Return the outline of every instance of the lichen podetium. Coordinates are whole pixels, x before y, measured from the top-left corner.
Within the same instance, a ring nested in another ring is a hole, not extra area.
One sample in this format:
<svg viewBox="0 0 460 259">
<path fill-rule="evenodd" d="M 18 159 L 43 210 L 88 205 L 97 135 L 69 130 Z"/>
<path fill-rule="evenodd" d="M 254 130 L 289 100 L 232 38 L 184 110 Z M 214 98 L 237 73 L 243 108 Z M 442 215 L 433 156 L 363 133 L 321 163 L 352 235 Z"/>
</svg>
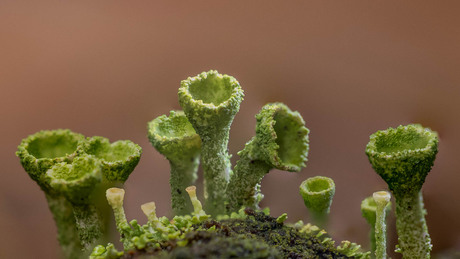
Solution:
<svg viewBox="0 0 460 259">
<path fill-rule="evenodd" d="M 226 193 L 225 192 L 231 172 L 231 166 L 228 151 L 228 144 L 230 127 L 243 99 L 243 91 L 239 83 L 234 77 L 220 74 L 213 69 L 182 81 L 179 90 L 179 101 L 182 108 L 188 119 L 202 140 L 201 159 L 204 175 L 204 180 L 205 206 L 211 215 L 217 215 L 225 212 Z"/>
<path fill-rule="evenodd" d="M 437 133 L 418 124 L 413 124 L 405 126 L 400 126 L 395 129 L 391 128 L 372 134 L 366 148 L 366 153 L 373 168 L 382 178 L 388 185 L 395 198 L 396 206 L 396 224 L 398 235 L 399 247 L 397 251 L 402 253 L 404 258 L 429 258 L 432 245 L 425 219 L 426 212 L 424 208 L 421 189 L 426 177 L 430 171 L 438 151 L 438 137 Z"/>
</svg>

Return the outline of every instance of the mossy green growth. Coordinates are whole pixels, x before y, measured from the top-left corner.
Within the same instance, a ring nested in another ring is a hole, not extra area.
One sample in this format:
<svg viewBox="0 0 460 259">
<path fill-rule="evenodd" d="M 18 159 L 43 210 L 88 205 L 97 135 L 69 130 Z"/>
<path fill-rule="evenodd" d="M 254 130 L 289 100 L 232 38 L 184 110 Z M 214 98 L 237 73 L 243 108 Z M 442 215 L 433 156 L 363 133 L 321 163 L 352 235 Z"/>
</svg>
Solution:
<svg viewBox="0 0 460 259">
<path fill-rule="evenodd" d="M 155 213 L 155 205 L 151 203 L 143 205 L 143 210 L 149 220 L 147 224 L 140 226 L 135 220 L 131 221 L 130 226 L 121 232 L 124 246 L 124 252 L 115 251 L 112 244 L 96 247 L 91 255 L 92 259 L 113 258 L 369 258 L 369 253 L 361 251 L 359 245 L 344 240 L 337 248 L 334 242 L 323 229 L 310 225 L 298 224 L 294 227 L 284 224 L 286 213 L 277 218 L 272 217 L 263 212 L 258 212 L 251 209 L 242 210 L 238 213 L 233 213 L 217 220 L 207 217 L 197 217 L 197 215 L 206 215 L 195 195 L 195 188 L 189 187 L 188 191 L 192 200 L 194 200 L 195 212 L 190 215 L 176 216 L 171 220 L 164 217 L 158 218 Z M 124 215 L 120 221 L 123 225 L 127 225 Z"/>
<path fill-rule="evenodd" d="M 141 150 L 139 146 L 129 141 L 123 141 L 110 144 L 107 139 L 100 137 L 86 138 L 82 135 L 71 131 L 58 129 L 50 131 L 41 131 L 24 139 L 18 147 L 17 155 L 20 159 L 22 165 L 31 178 L 36 181 L 45 194 L 58 229 L 58 238 L 65 258 L 78 258 L 85 257 L 95 243 L 104 238 L 105 229 L 110 221 L 110 214 L 106 215 L 108 210 L 107 204 L 100 202 L 107 187 L 119 185 L 125 181 L 139 161 Z"/>
<path fill-rule="evenodd" d="M 169 160 L 171 169 L 170 180 L 172 203 L 173 212 L 177 215 L 183 215 L 191 212 L 192 206 L 184 189 L 189 186 L 193 185 L 197 178 L 197 173 L 201 151 L 201 140 L 190 123 L 185 115 L 182 111 L 171 111 L 169 117 L 165 115 L 160 116 L 148 123 L 148 136 L 150 141 L 155 148 Z"/>
<path fill-rule="evenodd" d="M 437 133 L 418 124 L 411 124 L 413 125 L 400 126 L 395 129 L 391 128 L 381 131 L 375 133 L 370 136 L 370 140 L 366 148 L 366 153 L 373 168 L 382 178 L 388 185 L 394 196 L 396 201 L 396 215 L 397 219 L 396 224 L 398 235 L 399 247 L 397 251 L 402 253 L 404 258 L 429 258 L 431 249 L 431 241 L 429 236 L 425 219 L 426 212 L 423 205 L 423 200 L 421 189 L 425 179 L 432 167 L 438 150 L 438 137 Z"/>
<path fill-rule="evenodd" d="M 301 183 L 299 190 L 302 197 L 304 201 L 305 205 L 308 209 L 312 218 L 313 223 L 325 229 L 328 219 L 328 215 L 330 211 L 330 207 L 335 193 L 335 183 L 331 178 L 319 176 L 308 178 L 308 179 Z"/>
<path fill-rule="evenodd" d="M 243 99 L 243 91 L 238 81 L 231 76 L 219 74 L 216 70 L 211 70 L 182 81 L 178 92 L 180 105 L 188 119 L 202 140 L 201 159 L 204 174 L 205 200 L 205 205 L 208 211 L 213 215 L 221 214 L 225 212 L 225 207 L 226 195 L 225 191 L 231 174 L 231 166 L 228 151 L 228 144 L 230 127 Z"/>
<path fill-rule="evenodd" d="M 262 179 L 273 168 L 293 172 L 298 172 L 304 167 L 307 160 L 309 145 L 308 135 L 309 131 L 305 126 L 305 122 L 299 113 L 295 111 L 291 111 L 285 104 L 279 103 L 271 103 L 265 105 L 256 116 L 256 135 L 246 144 L 244 149 L 238 153 L 240 157 L 234 169 L 234 173 L 231 177 L 229 185 L 227 189 L 228 207 L 229 211 L 236 211 L 242 207 L 258 208 L 258 205 L 263 196 L 260 191 L 260 183 Z"/>
</svg>

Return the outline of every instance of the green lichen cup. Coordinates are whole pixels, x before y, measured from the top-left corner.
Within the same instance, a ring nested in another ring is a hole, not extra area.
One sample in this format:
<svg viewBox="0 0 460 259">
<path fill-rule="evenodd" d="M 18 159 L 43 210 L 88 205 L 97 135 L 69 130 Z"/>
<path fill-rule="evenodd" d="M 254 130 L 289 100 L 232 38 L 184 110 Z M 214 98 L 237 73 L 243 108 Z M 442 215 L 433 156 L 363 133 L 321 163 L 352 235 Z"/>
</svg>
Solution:
<svg viewBox="0 0 460 259">
<path fill-rule="evenodd" d="M 308 209 L 312 218 L 313 223 L 323 228 L 325 228 L 328 220 L 328 216 L 335 191 L 335 185 L 334 181 L 330 178 L 321 176 L 318 176 L 309 178 L 301 183 L 299 190 L 302 197 L 304 201 L 305 205 Z"/>
<path fill-rule="evenodd" d="M 201 150 L 201 140 L 190 123 L 185 115 L 182 111 L 171 111 L 169 117 L 165 115 L 160 116 L 148 123 L 148 137 L 152 145 L 169 160 L 171 169 L 170 181 L 172 200 L 172 208 L 176 215 L 183 215 L 192 212 L 192 205 L 189 200 L 186 192 L 184 191 L 186 187 L 193 185 L 197 178 L 197 174 Z"/>
<path fill-rule="evenodd" d="M 378 131 L 370 136 L 370 140 L 366 147 L 366 153 L 373 168 L 389 186 L 390 190 L 394 192 L 419 192 L 425 180 L 425 179 L 432 167 L 438 151 L 438 137 L 437 133 L 418 124 L 413 124 L 405 126 L 400 126 L 396 128 L 390 128 L 386 130 Z"/>
<path fill-rule="evenodd" d="M 38 132 L 23 139 L 17 150 L 16 155 L 19 157 L 21 164 L 30 177 L 39 184 L 41 188 L 46 188 L 46 185 L 42 178 L 46 171 L 49 169 L 55 164 L 63 162 L 71 162 L 77 154 L 77 149 L 84 139 L 83 135 L 71 131 L 67 129 L 58 129 L 56 130 L 45 130 Z"/>
<path fill-rule="evenodd" d="M 78 148 L 79 154 L 88 154 L 99 160 L 102 166 L 102 170 L 105 180 L 113 182 L 125 182 L 140 160 L 142 152 L 142 148 L 138 145 L 128 140 L 120 140 L 112 143 L 106 138 L 98 136 L 90 137 Z"/>
</svg>

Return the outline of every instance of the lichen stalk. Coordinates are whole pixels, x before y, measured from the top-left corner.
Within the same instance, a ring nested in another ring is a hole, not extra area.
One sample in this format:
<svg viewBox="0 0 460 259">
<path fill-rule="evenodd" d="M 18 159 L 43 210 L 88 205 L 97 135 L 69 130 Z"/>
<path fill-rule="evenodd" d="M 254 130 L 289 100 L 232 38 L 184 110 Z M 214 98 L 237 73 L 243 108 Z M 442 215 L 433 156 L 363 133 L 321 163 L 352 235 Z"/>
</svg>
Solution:
<svg viewBox="0 0 460 259">
<path fill-rule="evenodd" d="M 231 172 L 231 166 L 228 151 L 228 144 L 230 127 L 236 114 L 239 110 L 240 104 L 243 98 L 243 92 L 237 80 L 231 76 L 219 74 L 217 71 L 212 70 L 200 74 L 182 81 L 179 91 L 179 101 L 188 119 L 202 140 L 201 160 L 204 174 L 204 184 L 205 202 L 206 210 L 213 215 L 221 214 L 225 212 L 226 193 L 225 192 Z"/>
<path fill-rule="evenodd" d="M 430 258 L 430 253 L 432 246 L 425 218 L 426 212 L 424 208 L 422 193 L 420 192 L 395 195 L 396 203 L 396 225 L 398 237 L 398 247 L 397 251 L 402 253 L 404 258 Z"/>
<path fill-rule="evenodd" d="M 386 259 L 387 255 L 386 254 L 386 208 L 389 202 L 391 197 L 389 193 L 385 191 L 382 191 L 373 193 L 373 198 L 376 204 L 376 217 L 375 232 L 376 248 L 375 255 L 376 259 Z"/>
<path fill-rule="evenodd" d="M 376 223 L 377 205 L 375 201 L 373 196 L 369 196 L 362 201 L 361 205 L 361 209 L 362 215 L 370 226 L 369 238 L 370 242 L 370 248 L 371 246 L 370 254 L 371 258 L 375 258 L 376 246 L 376 234 L 375 236 Z M 387 218 L 391 209 L 392 203 L 388 202 L 385 208 L 385 223 Z"/>
<path fill-rule="evenodd" d="M 57 196 L 45 195 L 48 203 L 49 208 L 53 216 L 58 232 L 58 239 L 61 249 L 64 258 L 74 259 L 80 258 L 82 254 L 83 247 L 79 241 L 79 236 L 74 218 L 74 214 L 73 209 L 70 203 L 65 198 L 61 196 Z"/>
</svg>

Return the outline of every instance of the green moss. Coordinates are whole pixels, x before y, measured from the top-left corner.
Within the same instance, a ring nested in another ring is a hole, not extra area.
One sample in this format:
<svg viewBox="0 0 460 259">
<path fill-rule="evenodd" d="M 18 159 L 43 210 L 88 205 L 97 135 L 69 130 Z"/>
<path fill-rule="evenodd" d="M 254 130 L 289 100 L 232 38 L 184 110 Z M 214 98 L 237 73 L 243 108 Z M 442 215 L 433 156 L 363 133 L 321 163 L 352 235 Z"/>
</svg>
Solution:
<svg viewBox="0 0 460 259">
<path fill-rule="evenodd" d="M 177 238 L 172 238 L 162 241 L 146 243 L 140 248 L 126 252 L 121 258 L 366 258 L 369 254 L 360 252 L 357 245 L 346 241 L 339 247 L 335 247 L 333 241 L 323 232 L 311 225 L 292 227 L 284 224 L 278 220 L 262 212 L 246 209 L 243 217 L 238 215 L 234 218 L 223 219 L 219 221 L 210 220 L 194 225 Z M 115 257 L 104 257 L 105 250 L 101 246 L 93 251 L 93 258 L 117 258 Z M 143 230 L 148 229 L 144 225 Z"/>
</svg>

